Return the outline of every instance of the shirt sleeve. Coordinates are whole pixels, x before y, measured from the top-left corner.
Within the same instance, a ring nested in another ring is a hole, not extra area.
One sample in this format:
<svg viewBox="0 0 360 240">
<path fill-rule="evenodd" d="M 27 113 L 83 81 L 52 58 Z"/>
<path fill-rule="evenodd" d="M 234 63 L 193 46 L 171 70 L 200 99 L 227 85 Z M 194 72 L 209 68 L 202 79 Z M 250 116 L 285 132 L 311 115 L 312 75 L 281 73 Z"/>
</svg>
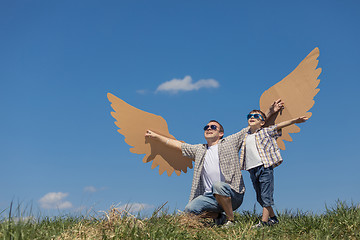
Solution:
<svg viewBox="0 0 360 240">
<path fill-rule="evenodd" d="M 195 159 L 196 154 L 197 150 L 198 149 L 200 145 L 193 145 L 186 143 L 182 143 L 181 146 L 181 148 L 183 156 L 185 156 L 192 159 Z"/>
<path fill-rule="evenodd" d="M 245 136 L 246 136 L 246 132 L 250 131 L 249 130 L 249 127 L 245 127 L 247 128 L 244 128 L 240 131 L 225 138 L 226 141 L 228 141 L 236 147 L 236 149 L 240 149 L 240 147 L 243 141 Z"/>
<path fill-rule="evenodd" d="M 264 130 L 269 136 L 274 138 L 276 139 L 281 136 L 282 136 L 282 130 L 280 129 L 278 130 L 276 129 L 277 125 L 272 125 L 272 126 L 265 128 L 264 129 Z"/>
</svg>

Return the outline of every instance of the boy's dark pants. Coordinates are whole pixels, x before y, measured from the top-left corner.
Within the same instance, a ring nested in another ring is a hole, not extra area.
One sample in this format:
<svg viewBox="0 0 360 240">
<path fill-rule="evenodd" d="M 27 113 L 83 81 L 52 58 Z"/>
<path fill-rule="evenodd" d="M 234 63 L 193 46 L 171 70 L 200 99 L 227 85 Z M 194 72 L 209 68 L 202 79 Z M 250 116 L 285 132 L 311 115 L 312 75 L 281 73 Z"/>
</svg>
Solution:
<svg viewBox="0 0 360 240">
<path fill-rule="evenodd" d="M 274 188 L 274 184 L 273 167 L 264 168 L 263 164 L 260 166 L 256 167 L 249 170 L 250 175 L 254 188 L 256 192 L 257 200 L 262 207 L 269 207 L 273 205 L 274 203 L 273 196 Z"/>
</svg>

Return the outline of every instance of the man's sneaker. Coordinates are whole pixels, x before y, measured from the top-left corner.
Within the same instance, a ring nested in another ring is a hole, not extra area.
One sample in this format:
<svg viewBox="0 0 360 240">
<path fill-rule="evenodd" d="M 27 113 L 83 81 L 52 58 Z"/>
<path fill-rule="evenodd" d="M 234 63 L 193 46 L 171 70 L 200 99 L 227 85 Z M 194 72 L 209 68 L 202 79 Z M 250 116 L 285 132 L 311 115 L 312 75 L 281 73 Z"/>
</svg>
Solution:
<svg viewBox="0 0 360 240">
<path fill-rule="evenodd" d="M 214 219 L 214 221 L 215 225 L 220 226 L 218 225 L 223 225 L 226 221 L 226 215 L 222 213 L 219 213 L 219 214 L 218 218 Z"/>
<path fill-rule="evenodd" d="M 222 228 L 228 228 L 234 226 L 234 221 L 226 220 L 226 221 L 222 226 Z"/>
</svg>

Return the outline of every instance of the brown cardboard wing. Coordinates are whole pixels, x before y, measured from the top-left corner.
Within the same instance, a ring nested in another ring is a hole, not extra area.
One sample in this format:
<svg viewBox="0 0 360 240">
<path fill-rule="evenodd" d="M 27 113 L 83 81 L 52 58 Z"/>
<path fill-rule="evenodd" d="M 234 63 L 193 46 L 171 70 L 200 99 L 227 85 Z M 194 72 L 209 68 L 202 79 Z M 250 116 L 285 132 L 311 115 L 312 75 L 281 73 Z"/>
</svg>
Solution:
<svg viewBox="0 0 360 240">
<path fill-rule="evenodd" d="M 260 109 L 266 110 L 270 104 L 279 98 L 283 100 L 285 107 L 279 114 L 275 122 L 277 123 L 302 116 L 311 117 L 311 112 L 307 112 L 314 106 L 314 101 L 313 99 L 319 91 L 317 87 L 320 81 L 321 80 L 317 79 L 321 72 L 321 68 L 317 68 L 318 63 L 319 49 L 315 48 L 291 73 L 282 80 L 264 92 L 260 99 Z M 295 133 L 300 132 L 300 128 L 296 124 L 282 129 L 282 137 L 278 138 L 277 142 L 280 149 L 285 150 L 284 140 L 289 141 L 293 141 L 289 134 L 290 133 Z"/>
<path fill-rule="evenodd" d="M 125 137 L 125 142 L 132 147 L 130 151 L 137 154 L 146 154 L 143 159 L 143 162 L 147 163 L 153 160 L 152 169 L 153 169 L 159 166 L 159 174 L 161 175 L 165 170 L 170 177 L 174 171 L 179 176 L 182 170 L 185 174 L 188 168 L 192 168 L 192 160 L 182 156 L 181 151 L 177 150 L 150 138 L 145 138 L 145 133 L 148 129 L 170 138 L 175 139 L 169 132 L 166 121 L 160 116 L 140 110 L 128 104 L 124 101 L 112 94 L 108 93 L 108 98 L 111 103 L 111 105 L 115 112 L 111 112 L 111 115 L 117 120 L 115 123 L 119 128 L 118 132 Z"/>
</svg>

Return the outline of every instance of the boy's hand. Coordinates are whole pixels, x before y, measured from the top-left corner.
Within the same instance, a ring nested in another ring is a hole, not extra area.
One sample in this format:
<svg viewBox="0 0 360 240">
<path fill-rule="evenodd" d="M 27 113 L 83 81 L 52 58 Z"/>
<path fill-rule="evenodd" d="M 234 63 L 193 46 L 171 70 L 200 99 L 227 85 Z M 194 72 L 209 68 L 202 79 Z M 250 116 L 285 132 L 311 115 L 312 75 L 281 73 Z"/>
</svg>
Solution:
<svg viewBox="0 0 360 240">
<path fill-rule="evenodd" d="M 264 126 L 269 126 L 275 124 L 275 121 L 279 111 L 280 111 L 284 108 L 284 104 L 281 99 L 277 99 L 279 100 L 274 101 L 270 106 L 266 114 L 266 118 L 267 118 L 266 122 Z"/>
<path fill-rule="evenodd" d="M 291 125 L 297 123 L 302 123 L 308 120 L 308 118 L 304 116 L 300 117 L 290 120 L 282 122 L 277 125 L 276 124 L 276 129 L 278 130 Z"/>
<path fill-rule="evenodd" d="M 294 123 L 302 123 L 308 120 L 308 118 L 304 116 L 297 118 L 294 120 Z"/>
<path fill-rule="evenodd" d="M 284 104 L 281 99 L 277 99 L 279 100 L 274 101 L 272 105 L 270 106 L 269 111 L 271 113 L 275 113 L 283 109 L 284 109 Z"/>
</svg>

